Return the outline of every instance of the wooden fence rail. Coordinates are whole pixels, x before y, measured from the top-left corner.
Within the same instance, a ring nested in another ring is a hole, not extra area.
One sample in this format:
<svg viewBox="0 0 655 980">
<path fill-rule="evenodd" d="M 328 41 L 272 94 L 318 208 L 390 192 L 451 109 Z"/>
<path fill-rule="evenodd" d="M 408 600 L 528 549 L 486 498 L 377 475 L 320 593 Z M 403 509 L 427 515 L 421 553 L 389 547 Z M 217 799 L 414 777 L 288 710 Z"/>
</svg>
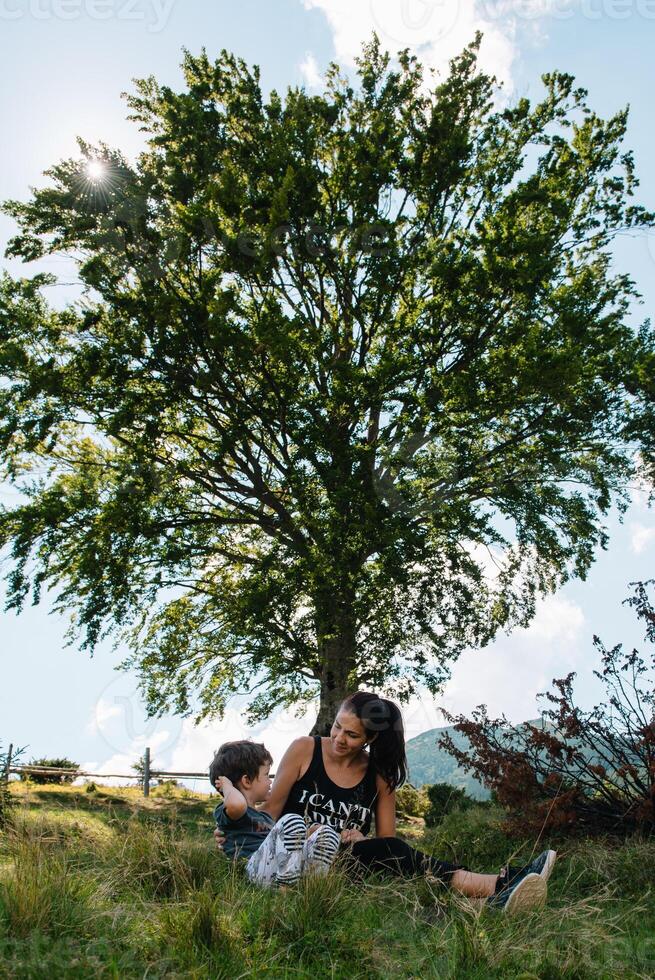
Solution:
<svg viewBox="0 0 655 980">
<path fill-rule="evenodd" d="M 208 770 L 200 772 L 184 772 L 178 771 L 172 772 L 150 768 L 150 749 L 146 748 L 143 759 L 143 776 L 136 772 L 129 774 L 103 773 L 94 773 L 76 769 L 25 765 L 8 765 L 6 771 L 7 779 L 10 773 L 59 776 L 63 775 L 75 779 L 82 777 L 104 778 L 139 779 L 142 785 L 144 796 L 149 797 L 150 783 L 153 778 L 167 777 L 178 778 L 208 778 Z"/>
<path fill-rule="evenodd" d="M 10 766 L 10 772 L 18 774 L 57 775 L 64 775 L 75 779 L 79 777 L 98 777 L 134 779 L 139 778 L 137 772 L 129 775 L 124 774 L 106 773 L 100 774 L 66 768 L 19 766 Z"/>
</svg>

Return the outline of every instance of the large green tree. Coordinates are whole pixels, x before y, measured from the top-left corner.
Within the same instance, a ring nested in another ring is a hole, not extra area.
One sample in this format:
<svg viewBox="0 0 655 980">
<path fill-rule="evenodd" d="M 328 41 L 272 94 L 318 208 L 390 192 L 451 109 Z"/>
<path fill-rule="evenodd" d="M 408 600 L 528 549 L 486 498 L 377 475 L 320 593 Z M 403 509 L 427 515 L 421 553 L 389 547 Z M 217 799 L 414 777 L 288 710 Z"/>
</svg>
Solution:
<svg viewBox="0 0 655 980">
<path fill-rule="evenodd" d="M 224 51 L 216 62 L 185 54 L 182 93 L 145 79 L 127 102 L 148 139 L 134 166 L 115 150 L 80 143 L 81 157 L 52 167 L 50 185 L 4 207 L 20 224 L 8 252 L 29 261 L 60 252 L 75 257 L 85 294 L 62 310 L 47 306 L 43 277 L 3 281 L 0 303 L 0 426 L 4 476 L 22 488 L 24 500 L 0 516 L 0 540 L 10 557 L 9 606 L 17 609 L 46 585 L 59 609 L 72 609 L 83 647 L 110 633 L 129 638 L 149 710 L 219 714 L 233 691 L 250 691 L 252 718 L 320 693 L 319 731 L 347 690 L 359 685 L 382 687 L 403 698 L 419 683 L 436 692 L 458 652 L 532 618 L 536 597 L 585 572 L 607 537 L 602 518 L 614 501 L 622 507 L 637 464 L 652 467 L 654 343 L 648 322 L 636 333 L 626 324 L 635 283 L 611 268 L 610 243 L 617 232 L 654 224 L 655 215 L 628 201 L 637 185 L 632 154 L 620 151 L 628 110 L 604 122 L 586 106 L 587 93 L 563 72 L 543 75 L 543 101 L 496 108 L 494 80 L 477 70 L 478 37 L 451 65 L 449 77 L 428 87 L 416 58 L 400 52 L 397 71 L 375 37 L 359 58 L 357 91 L 331 64 L 322 96 L 295 89 L 263 98 L 258 71 Z"/>
</svg>

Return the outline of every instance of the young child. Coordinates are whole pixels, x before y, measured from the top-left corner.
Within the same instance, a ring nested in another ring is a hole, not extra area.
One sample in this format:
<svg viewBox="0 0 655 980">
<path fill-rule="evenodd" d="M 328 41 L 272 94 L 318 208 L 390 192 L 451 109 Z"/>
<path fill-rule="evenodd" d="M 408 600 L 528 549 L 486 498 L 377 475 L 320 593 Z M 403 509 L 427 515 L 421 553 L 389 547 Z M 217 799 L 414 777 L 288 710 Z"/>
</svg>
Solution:
<svg viewBox="0 0 655 980">
<path fill-rule="evenodd" d="M 257 803 L 265 804 L 270 794 L 272 757 L 263 744 L 244 740 L 224 743 L 215 754 L 209 769 L 210 783 L 223 794 L 223 801 L 215 809 L 216 827 L 225 834 L 224 854 L 232 858 L 247 858 L 246 872 L 250 880 L 269 887 L 293 884 L 304 874 L 311 872 L 325 875 L 334 858 L 340 843 L 340 836 L 334 828 L 325 825 L 307 830 L 304 819 L 299 814 L 286 814 L 276 824 L 265 809 L 254 809 Z"/>
</svg>

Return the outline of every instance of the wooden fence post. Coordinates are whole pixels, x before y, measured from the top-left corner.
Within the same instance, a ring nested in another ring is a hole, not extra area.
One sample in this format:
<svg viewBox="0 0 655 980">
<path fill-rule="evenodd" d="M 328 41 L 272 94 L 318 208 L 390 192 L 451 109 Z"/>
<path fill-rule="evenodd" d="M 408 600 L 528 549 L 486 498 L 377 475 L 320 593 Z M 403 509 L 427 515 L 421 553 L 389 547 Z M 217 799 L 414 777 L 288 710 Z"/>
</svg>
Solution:
<svg viewBox="0 0 655 980">
<path fill-rule="evenodd" d="M 10 743 L 8 749 L 6 760 L 6 765 L 4 775 L 4 780 L 7 784 L 9 782 L 10 770 L 12 758 L 13 744 L 14 743 Z"/>
<path fill-rule="evenodd" d="M 143 793 L 144 797 L 149 797 L 150 787 L 150 748 L 146 746 L 144 754 L 143 786 Z"/>
</svg>

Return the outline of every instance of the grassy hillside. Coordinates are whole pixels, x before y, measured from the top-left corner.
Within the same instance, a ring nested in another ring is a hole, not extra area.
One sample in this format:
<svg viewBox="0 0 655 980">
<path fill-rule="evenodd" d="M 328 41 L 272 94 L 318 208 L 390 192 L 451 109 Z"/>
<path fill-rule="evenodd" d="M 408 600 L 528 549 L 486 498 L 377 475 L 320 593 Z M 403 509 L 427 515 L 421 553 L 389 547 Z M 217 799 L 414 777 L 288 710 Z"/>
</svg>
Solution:
<svg viewBox="0 0 655 980">
<path fill-rule="evenodd" d="M 284 894 L 254 888 L 214 850 L 209 836 L 213 799 L 182 793 L 142 800 L 136 790 L 108 790 L 90 794 L 75 788 L 14 788 L 19 800 L 14 827 L 0 838 L 0 976 L 11 978 L 260 978 L 437 978 L 545 978 L 652 977 L 655 973 L 655 907 L 650 889 L 655 878 L 655 842 L 634 841 L 623 844 L 568 844 L 554 872 L 548 909 L 523 919 L 511 919 L 440 892 L 424 880 L 356 885 L 334 870 L 328 879 L 307 881 Z M 534 842 L 508 840 L 500 830 L 499 814 L 490 808 L 476 808 L 465 814 L 453 814 L 421 840 L 423 848 L 480 869 L 495 870 L 516 850 L 516 858 L 528 857 Z"/>
</svg>

